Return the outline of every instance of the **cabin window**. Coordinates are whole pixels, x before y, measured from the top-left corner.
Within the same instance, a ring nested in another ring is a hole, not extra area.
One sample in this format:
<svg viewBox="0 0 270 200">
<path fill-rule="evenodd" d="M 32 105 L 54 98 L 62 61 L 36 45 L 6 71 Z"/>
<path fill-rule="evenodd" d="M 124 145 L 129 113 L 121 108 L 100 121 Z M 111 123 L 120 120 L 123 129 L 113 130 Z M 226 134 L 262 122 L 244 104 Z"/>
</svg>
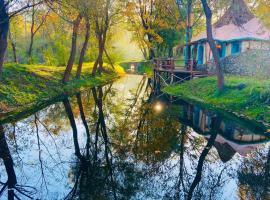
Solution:
<svg viewBox="0 0 270 200">
<path fill-rule="evenodd" d="M 198 60 L 197 64 L 202 65 L 204 62 L 204 46 L 203 45 L 199 45 L 198 50 Z"/>
<path fill-rule="evenodd" d="M 220 58 L 224 58 L 226 55 L 226 43 L 219 43 L 217 46 Z"/>
<path fill-rule="evenodd" d="M 232 41 L 231 48 L 231 53 L 232 55 L 236 55 L 240 53 L 241 51 L 241 42 L 237 41 L 233 42 Z"/>
<path fill-rule="evenodd" d="M 184 53 L 184 57 L 186 61 L 188 59 L 187 48 L 187 47 L 185 47 L 183 53 Z"/>
</svg>

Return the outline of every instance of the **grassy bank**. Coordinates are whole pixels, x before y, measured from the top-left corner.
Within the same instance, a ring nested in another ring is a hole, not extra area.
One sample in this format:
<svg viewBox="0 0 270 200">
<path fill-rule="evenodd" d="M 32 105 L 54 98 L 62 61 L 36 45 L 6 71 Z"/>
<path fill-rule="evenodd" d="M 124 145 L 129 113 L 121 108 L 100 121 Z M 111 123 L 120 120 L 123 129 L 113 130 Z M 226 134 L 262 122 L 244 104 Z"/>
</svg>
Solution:
<svg viewBox="0 0 270 200">
<path fill-rule="evenodd" d="M 80 80 L 76 80 L 74 76 L 76 72 L 76 67 L 72 72 L 71 81 L 67 85 L 63 85 L 61 81 L 65 67 L 61 67 L 38 65 L 7 64 L 4 68 L 2 81 L 1 79 L 0 84 L 0 120 L 8 116 L 15 115 L 43 104 L 47 101 L 56 98 L 60 95 L 66 93 L 70 94 L 80 90 L 109 82 L 117 78 L 119 74 L 124 71 L 118 66 L 116 66 L 116 73 L 106 74 L 102 74 L 95 77 L 91 76 L 92 63 L 88 63 L 84 65 L 82 75 Z"/>
<path fill-rule="evenodd" d="M 225 78 L 226 86 L 223 92 L 219 93 L 217 90 L 216 81 L 216 77 L 211 77 L 199 79 L 195 79 L 186 83 L 178 85 L 168 87 L 164 89 L 165 92 L 172 95 L 179 96 L 184 99 L 205 105 L 207 107 L 217 108 L 231 112 L 238 116 L 246 118 L 251 120 L 255 120 L 263 123 L 269 125 L 270 123 L 270 80 L 262 80 L 254 79 L 250 77 L 241 77 L 231 76 Z"/>
</svg>

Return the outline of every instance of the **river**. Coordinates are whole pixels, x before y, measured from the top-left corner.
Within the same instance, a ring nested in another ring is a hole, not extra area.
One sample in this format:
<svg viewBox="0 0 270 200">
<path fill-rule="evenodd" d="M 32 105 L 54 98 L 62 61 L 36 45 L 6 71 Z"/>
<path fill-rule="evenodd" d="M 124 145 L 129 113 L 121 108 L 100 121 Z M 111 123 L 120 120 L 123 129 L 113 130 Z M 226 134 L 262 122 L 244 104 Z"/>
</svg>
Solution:
<svg viewBox="0 0 270 200">
<path fill-rule="evenodd" d="M 30 116 L 15 122 L 0 125 L 0 199 L 40 199 L 44 200 L 69 199 L 144 199 L 216 199 L 220 200 L 247 199 L 269 199 L 270 179 L 270 155 L 269 134 L 265 128 L 247 121 L 202 108 L 198 105 L 190 104 L 181 100 L 163 95 L 156 97 L 152 94 L 145 77 L 137 75 L 127 75 L 119 80 L 106 86 L 93 88 L 56 102 Z"/>
</svg>

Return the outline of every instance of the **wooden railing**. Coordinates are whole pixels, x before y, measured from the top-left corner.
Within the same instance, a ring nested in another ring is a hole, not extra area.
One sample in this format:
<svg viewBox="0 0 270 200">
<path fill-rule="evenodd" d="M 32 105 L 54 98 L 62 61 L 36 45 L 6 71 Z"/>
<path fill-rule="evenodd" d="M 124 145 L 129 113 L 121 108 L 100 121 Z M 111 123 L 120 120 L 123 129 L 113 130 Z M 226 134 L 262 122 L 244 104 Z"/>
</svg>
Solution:
<svg viewBox="0 0 270 200">
<path fill-rule="evenodd" d="M 161 69 L 174 70 L 176 66 L 177 67 L 181 67 L 184 68 L 189 71 L 196 71 L 197 64 L 196 61 L 192 60 L 189 61 L 188 66 L 185 65 L 185 61 L 180 59 L 168 58 L 157 58 L 155 59 L 154 60 L 154 65 L 156 69 Z M 179 62 L 183 64 L 179 65 L 176 63 Z"/>
</svg>

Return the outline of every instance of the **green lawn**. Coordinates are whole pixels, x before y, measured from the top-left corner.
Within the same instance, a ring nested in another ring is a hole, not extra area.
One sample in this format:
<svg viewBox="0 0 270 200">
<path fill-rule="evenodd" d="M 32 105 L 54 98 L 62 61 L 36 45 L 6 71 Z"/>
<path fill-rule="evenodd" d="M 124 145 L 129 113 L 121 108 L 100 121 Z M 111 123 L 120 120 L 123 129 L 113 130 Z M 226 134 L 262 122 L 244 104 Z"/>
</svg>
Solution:
<svg viewBox="0 0 270 200">
<path fill-rule="evenodd" d="M 245 77 L 229 76 L 225 78 L 226 86 L 222 93 L 217 92 L 216 77 L 211 77 L 191 80 L 183 84 L 172 86 L 165 88 L 164 91 L 172 95 L 179 96 L 184 99 L 203 104 L 206 106 L 222 109 L 233 113 L 239 116 L 258 121 L 270 124 L 270 80 L 263 80 L 255 79 L 251 77 Z"/>
<path fill-rule="evenodd" d="M 76 72 L 76 66 L 73 70 L 71 80 L 67 85 L 63 85 L 61 81 L 65 67 L 61 67 L 38 65 L 32 65 L 10 64 L 5 65 L 3 73 L 3 77 L 0 83 L 0 119 L 4 118 L 5 116 L 18 113 L 39 105 L 60 95 L 66 93 L 70 94 L 80 90 L 109 82 L 118 77 L 119 73 L 123 72 L 120 66 L 116 66 L 116 73 L 114 72 L 110 74 L 102 74 L 95 77 L 91 77 L 91 71 L 92 63 L 88 63 L 83 66 L 82 78 L 80 80 L 76 80 L 74 76 Z"/>
</svg>

